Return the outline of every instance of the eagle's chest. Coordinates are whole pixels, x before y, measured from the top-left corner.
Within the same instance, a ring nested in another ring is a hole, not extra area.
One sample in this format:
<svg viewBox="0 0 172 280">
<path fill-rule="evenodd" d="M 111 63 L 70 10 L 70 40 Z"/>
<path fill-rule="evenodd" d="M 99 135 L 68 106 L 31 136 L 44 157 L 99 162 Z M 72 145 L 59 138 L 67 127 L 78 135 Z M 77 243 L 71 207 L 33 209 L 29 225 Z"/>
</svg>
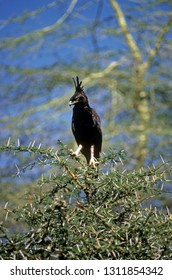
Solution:
<svg viewBox="0 0 172 280">
<path fill-rule="evenodd" d="M 77 133 L 77 131 L 83 132 L 84 134 L 88 132 L 92 129 L 94 125 L 91 111 L 86 107 L 87 108 L 82 108 L 82 110 L 77 108 L 76 110 L 75 107 L 73 111 L 72 124 L 72 129 L 74 133 Z"/>
</svg>

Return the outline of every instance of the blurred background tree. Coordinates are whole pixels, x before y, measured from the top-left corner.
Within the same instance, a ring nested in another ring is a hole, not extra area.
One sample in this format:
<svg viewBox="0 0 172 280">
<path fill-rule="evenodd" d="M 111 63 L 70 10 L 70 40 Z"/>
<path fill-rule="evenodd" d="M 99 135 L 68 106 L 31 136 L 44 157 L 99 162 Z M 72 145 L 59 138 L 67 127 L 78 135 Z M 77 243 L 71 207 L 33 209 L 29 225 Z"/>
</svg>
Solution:
<svg viewBox="0 0 172 280">
<path fill-rule="evenodd" d="M 87 1 L 83 0 L 51 1 L 44 0 L 38 3 L 32 0 L 27 3 L 23 1 L 14 0 L 12 5 L 10 0 L 5 0 L 0 2 L 1 8 L 0 34 L 1 66 L 0 71 L 1 83 L 0 122 L 1 136 L 1 144 L 6 144 L 10 136 L 16 143 L 28 146 L 35 141 L 35 145 L 43 144 L 48 146 L 55 147 L 58 139 L 65 143 L 71 148 L 75 145 L 70 126 L 71 110 L 68 105 L 68 101 L 74 90 L 71 78 L 78 75 L 83 82 L 92 107 L 95 107 L 102 120 L 103 134 L 103 153 L 113 146 L 117 150 L 123 149 L 127 151 L 128 157 L 127 168 L 140 167 L 159 163 L 161 155 L 165 161 L 169 161 L 171 156 L 171 106 L 170 102 L 171 84 L 171 78 L 172 2 L 159 0 L 105 1 L 101 0 Z M 17 171 L 30 163 L 18 154 L 14 159 L 11 154 L 1 153 L 1 206 L 6 200 L 22 203 L 21 198 L 25 191 L 32 188 L 32 184 L 44 171 L 43 167 L 35 169 L 19 178 L 12 177 Z M 172 202 L 166 199 L 166 206 Z M 170 188 L 169 183 L 165 189 Z"/>
</svg>

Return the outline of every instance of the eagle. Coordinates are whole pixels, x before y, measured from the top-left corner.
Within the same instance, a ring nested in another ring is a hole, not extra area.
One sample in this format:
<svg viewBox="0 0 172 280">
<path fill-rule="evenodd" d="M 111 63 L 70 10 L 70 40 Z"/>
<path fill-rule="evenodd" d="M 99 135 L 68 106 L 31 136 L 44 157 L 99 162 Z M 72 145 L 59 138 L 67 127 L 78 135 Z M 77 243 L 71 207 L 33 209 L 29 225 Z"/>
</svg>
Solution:
<svg viewBox="0 0 172 280">
<path fill-rule="evenodd" d="M 94 109 L 90 107 L 87 96 L 83 90 L 82 81 L 79 81 L 79 77 L 76 77 L 76 81 L 73 77 L 75 87 L 75 91 L 74 95 L 70 98 L 69 103 L 70 106 L 73 105 L 72 127 L 72 131 L 78 146 L 77 150 L 73 153 L 78 156 L 80 152 L 85 156 L 86 160 L 89 165 L 95 166 L 100 155 L 102 144 L 102 136 L 101 123 L 100 118 Z"/>
</svg>

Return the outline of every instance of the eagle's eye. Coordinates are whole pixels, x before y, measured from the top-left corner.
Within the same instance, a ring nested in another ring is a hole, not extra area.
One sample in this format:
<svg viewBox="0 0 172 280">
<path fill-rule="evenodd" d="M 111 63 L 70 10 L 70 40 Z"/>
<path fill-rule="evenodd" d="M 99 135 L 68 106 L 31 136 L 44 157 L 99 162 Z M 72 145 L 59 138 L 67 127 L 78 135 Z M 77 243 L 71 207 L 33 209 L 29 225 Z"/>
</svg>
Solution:
<svg viewBox="0 0 172 280">
<path fill-rule="evenodd" d="M 81 95 L 77 97 L 76 100 L 76 101 L 81 102 L 85 102 L 85 99 L 83 95 Z"/>
</svg>

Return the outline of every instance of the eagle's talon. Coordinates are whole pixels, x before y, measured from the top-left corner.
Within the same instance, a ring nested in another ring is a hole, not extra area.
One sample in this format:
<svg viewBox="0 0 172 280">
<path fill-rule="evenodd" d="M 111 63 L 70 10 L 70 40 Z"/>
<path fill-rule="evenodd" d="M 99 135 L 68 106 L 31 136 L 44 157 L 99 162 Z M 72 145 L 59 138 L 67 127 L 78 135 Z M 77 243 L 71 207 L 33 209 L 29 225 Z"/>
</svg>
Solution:
<svg viewBox="0 0 172 280">
<path fill-rule="evenodd" d="M 96 158 L 91 158 L 89 164 L 91 166 L 96 169 L 97 169 L 96 164 L 97 166 L 99 162 L 96 160 L 94 159 Z"/>
<path fill-rule="evenodd" d="M 74 156 L 78 157 L 80 152 L 82 148 L 82 145 L 79 145 L 76 151 L 73 151 L 71 148 L 70 151 L 71 155 Z"/>
<path fill-rule="evenodd" d="M 71 156 L 77 156 L 75 150 L 74 152 L 71 148 L 69 151 Z"/>
</svg>

